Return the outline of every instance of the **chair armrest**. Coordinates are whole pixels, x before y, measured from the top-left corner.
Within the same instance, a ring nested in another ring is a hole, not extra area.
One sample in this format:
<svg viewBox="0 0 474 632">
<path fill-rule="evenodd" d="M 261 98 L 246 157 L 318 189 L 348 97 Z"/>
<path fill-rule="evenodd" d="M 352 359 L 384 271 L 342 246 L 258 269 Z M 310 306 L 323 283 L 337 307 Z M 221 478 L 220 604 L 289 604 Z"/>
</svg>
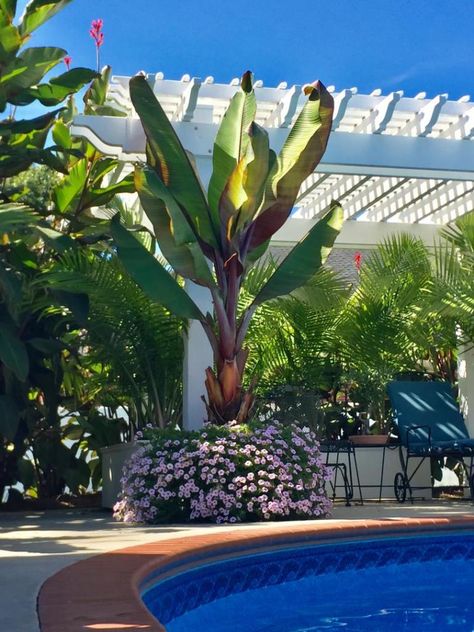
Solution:
<svg viewBox="0 0 474 632">
<path fill-rule="evenodd" d="M 408 427 L 406 432 L 407 442 L 407 449 L 409 452 L 410 446 L 410 433 L 414 432 L 417 430 L 422 429 L 426 429 L 428 433 L 428 444 L 431 451 L 432 445 L 432 436 L 431 427 L 428 425 L 418 425 L 416 426 L 410 426 Z"/>
</svg>

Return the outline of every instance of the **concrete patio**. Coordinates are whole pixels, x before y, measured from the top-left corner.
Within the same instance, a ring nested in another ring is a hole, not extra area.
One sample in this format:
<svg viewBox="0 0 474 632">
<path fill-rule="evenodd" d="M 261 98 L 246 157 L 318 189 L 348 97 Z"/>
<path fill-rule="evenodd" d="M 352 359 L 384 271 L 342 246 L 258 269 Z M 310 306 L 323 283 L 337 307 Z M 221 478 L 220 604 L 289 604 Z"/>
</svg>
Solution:
<svg viewBox="0 0 474 632">
<path fill-rule="evenodd" d="M 48 512 L 12 513 L 0 513 L 0 607 L 2 614 L 2 629 L 11 632 L 38 632 L 36 605 L 38 591 L 45 580 L 61 569 L 77 561 L 98 554 L 129 546 L 160 540 L 205 534 L 215 530 L 219 531 L 254 530 L 264 524 L 228 526 L 199 525 L 129 526 L 114 522 L 110 513 L 100 510 L 57 510 Z M 348 508 L 336 503 L 331 520 L 324 521 L 328 526 L 351 520 L 363 523 L 368 520 L 402 521 L 407 518 L 415 519 L 428 518 L 458 518 L 469 517 L 474 521 L 474 508 L 470 502 L 445 500 L 401 505 L 386 502 L 352 506 Z M 302 524 L 294 522 L 290 525 Z"/>
</svg>

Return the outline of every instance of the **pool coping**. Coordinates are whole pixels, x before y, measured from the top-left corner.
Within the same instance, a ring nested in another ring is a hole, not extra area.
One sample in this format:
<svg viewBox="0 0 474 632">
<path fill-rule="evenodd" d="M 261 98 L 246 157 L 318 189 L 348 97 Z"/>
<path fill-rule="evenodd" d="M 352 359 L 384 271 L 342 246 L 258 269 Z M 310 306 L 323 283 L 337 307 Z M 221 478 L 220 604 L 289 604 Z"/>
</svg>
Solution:
<svg viewBox="0 0 474 632">
<path fill-rule="evenodd" d="M 321 521 L 295 525 L 272 523 L 249 528 L 231 527 L 213 528 L 209 534 L 165 539 L 111 551 L 69 565 L 45 581 L 38 594 L 38 615 L 42 632 L 90 632 L 100 630 L 131 632 L 165 632 L 165 628 L 147 610 L 140 597 L 141 587 L 148 575 L 162 571 L 167 574 L 172 566 L 171 574 L 199 564 L 203 557 L 216 559 L 240 552 L 249 553 L 255 546 L 260 549 L 309 540 L 313 543 L 392 535 L 474 528 L 474 514 L 461 517 L 411 518 L 375 520 L 359 520 Z"/>
</svg>

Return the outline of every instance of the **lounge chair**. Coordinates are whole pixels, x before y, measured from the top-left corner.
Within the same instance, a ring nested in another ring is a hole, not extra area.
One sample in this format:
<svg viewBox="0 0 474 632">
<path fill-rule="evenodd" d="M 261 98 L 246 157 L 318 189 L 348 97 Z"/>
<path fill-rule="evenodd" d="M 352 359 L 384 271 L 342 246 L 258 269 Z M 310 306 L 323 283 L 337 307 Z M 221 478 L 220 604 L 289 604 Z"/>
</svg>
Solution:
<svg viewBox="0 0 474 632">
<path fill-rule="evenodd" d="M 474 501 L 474 476 L 473 471 L 474 439 L 469 437 L 464 421 L 449 384 L 444 382 L 398 381 L 389 384 L 387 388 L 393 411 L 394 421 L 399 431 L 400 451 L 400 460 L 403 471 L 396 474 L 394 482 L 395 497 L 402 503 L 406 500 L 407 490 L 413 503 L 413 491 L 410 483 L 425 459 L 433 457 L 451 457 L 459 459 L 463 466 L 469 482 L 471 497 Z M 409 476 L 408 471 L 409 460 L 414 457 L 421 460 Z M 470 466 L 466 465 L 465 457 L 470 457 Z"/>
</svg>

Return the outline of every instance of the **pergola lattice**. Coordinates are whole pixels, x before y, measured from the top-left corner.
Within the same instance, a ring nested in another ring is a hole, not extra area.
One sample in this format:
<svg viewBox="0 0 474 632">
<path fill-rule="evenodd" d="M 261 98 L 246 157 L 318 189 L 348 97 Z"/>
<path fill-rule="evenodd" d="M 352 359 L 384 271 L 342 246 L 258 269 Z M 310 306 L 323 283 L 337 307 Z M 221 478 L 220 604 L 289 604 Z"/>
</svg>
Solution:
<svg viewBox="0 0 474 632">
<path fill-rule="evenodd" d="M 449 100 L 445 93 L 428 99 L 425 93 L 407 99 L 400 90 L 384 96 L 379 89 L 368 95 L 358 94 L 356 88 L 337 91 L 330 86 L 335 100 L 333 131 L 325 156 L 315 172 L 303 183 L 293 217 L 309 219 L 317 216 L 326 209 L 332 198 L 338 199 L 343 205 L 347 219 L 362 221 L 396 223 L 444 224 L 474 209 L 474 104 L 467 95 L 456 101 Z M 186 75 L 180 80 L 167 80 L 160 73 L 148 76 L 156 94 L 187 148 L 200 158 L 200 169 L 205 172 L 204 163 L 210 156 L 217 127 L 239 83 L 237 78 L 227 84 L 216 84 L 211 76 L 203 80 Z M 129 98 L 127 77 L 114 77 L 109 92 L 108 101 L 126 114 L 125 118 L 78 116 L 75 122 L 75 131 L 87 137 L 107 153 L 118 155 L 126 160 L 141 158 L 144 150 L 144 135 Z M 276 87 L 265 87 L 257 80 L 255 89 L 258 104 L 257 122 L 268 129 L 272 145 L 278 150 L 306 99 L 299 84 L 289 87 L 284 82 Z"/>
</svg>

